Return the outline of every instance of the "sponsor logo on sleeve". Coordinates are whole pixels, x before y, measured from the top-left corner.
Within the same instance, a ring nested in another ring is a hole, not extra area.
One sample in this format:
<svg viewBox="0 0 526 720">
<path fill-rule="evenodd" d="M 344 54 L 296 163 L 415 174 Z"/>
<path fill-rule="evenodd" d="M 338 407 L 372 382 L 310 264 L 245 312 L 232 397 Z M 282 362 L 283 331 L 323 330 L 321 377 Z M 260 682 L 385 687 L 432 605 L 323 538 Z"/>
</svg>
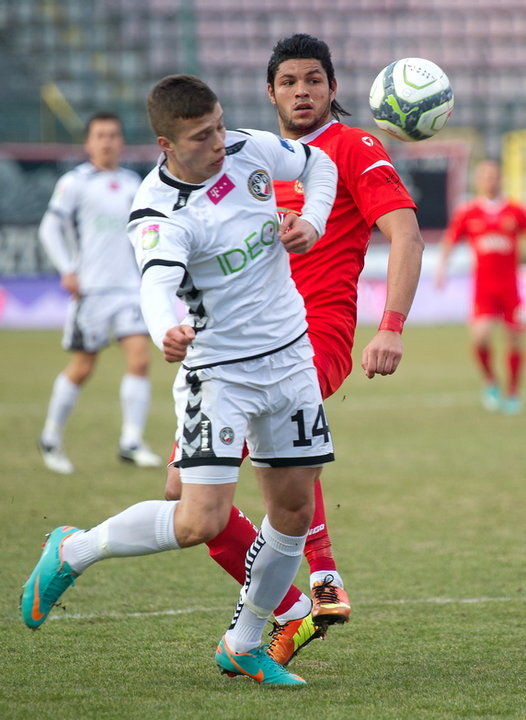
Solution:
<svg viewBox="0 0 526 720">
<path fill-rule="evenodd" d="M 141 245 L 144 250 L 148 250 L 152 249 L 158 245 L 160 240 L 159 229 L 160 231 L 160 226 L 157 224 L 147 225 L 142 231 L 141 234 Z"/>
<path fill-rule="evenodd" d="M 285 139 L 279 136 L 278 137 L 280 142 L 283 147 L 290 152 L 294 153 L 295 151 L 292 145 Z"/>
</svg>

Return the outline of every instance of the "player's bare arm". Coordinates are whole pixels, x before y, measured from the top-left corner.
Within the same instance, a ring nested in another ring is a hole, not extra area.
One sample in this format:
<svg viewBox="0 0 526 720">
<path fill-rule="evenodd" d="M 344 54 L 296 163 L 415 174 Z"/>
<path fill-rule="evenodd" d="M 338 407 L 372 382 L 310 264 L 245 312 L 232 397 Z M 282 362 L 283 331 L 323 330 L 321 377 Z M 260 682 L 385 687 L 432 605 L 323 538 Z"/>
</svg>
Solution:
<svg viewBox="0 0 526 720">
<path fill-rule="evenodd" d="M 377 227 L 391 243 L 388 266 L 387 285 L 387 293 L 385 311 L 395 313 L 395 317 L 406 318 L 415 295 L 420 275 L 422 255 L 424 246 L 414 211 L 409 208 L 401 208 L 385 214 L 377 219 Z M 401 335 L 403 319 L 399 328 L 381 329 L 365 348 L 362 355 L 362 367 L 367 377 L 372 379 L 376 374 L 387 375 L 395 373 L 403 354 L 403 343 Z"/>
<path fill-rule="evenodd" d="M 434 281 L 435 286 L 439 289 L 444 289 L 446 282 L 448 260 L 452 250 L 453 245 L 446 237 L 442 242 L 439 253 L 438 261 Z"/>
<path fill-rule="evenodd" d="M 164 358 L 168 363 L 180 362 L 185 358 L 187 349 L 195 337 L 195 330 L 190 326 L 184 325 L 180 325 L 170 328 L 166 333 L 163 340 L 163 350 Z"/>
<path fill-rule="evenodd" d="M 284 218 L 280 225 L 279 234 L 280 241 L 289 253 L 303 254 L 310 250 L 318 239 L 318 233 L 311 223 L 303 219 L 294 213 L 288 213 Z"/>
</svg>

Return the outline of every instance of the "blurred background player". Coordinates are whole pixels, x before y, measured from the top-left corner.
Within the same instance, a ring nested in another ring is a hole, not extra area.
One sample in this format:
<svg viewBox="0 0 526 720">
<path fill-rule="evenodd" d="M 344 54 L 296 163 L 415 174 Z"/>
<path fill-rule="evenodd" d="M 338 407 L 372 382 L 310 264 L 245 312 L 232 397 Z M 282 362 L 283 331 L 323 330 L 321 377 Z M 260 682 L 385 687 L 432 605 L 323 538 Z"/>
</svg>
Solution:
<svg viewBox="0 0 526 720">
<path fill-rule="evenodd" d="M 518 268 L 520 257 L 520 238 L 526 231 L 526 210 L 515 202 L 505 199 L 501 193 L 501 169 L 498 162 L 488 159 L 478 163 L 475 169 L 474 182 L 476 197 L 456 210 L 442 240 L 436 276 L 437 287 L 444 287 L 448 259 L 455 244 L 464 239 L 469 242 L 474 259 L 473 305 L 470 326 L 475 359 L 486 383 L 481 396 L 483 406 L 490 412 L 502 411 L 508 414 L 516 414 L 521 411 L 520 380 L 523 357 L 522 345 L 523 325 L 521 319 L 521 303 L 518 284 Z M 504 324 L 507 342 L 507 377 L 503 393 L 494 368 L 493 335 L 495 325 L 500 322 Z"/>
<path fill-rule="evenodd" d="M 420 273 L 423 243 L 416 218 L 414 204 L 380 142 L 359 128 L 350 128 L 339 122 L 339 116 L 348 114 L 336 100 L 337 85 L 329 48 L 325 42 L 306 34 L 297 34 L 277 42 L 267 68 L 267 87 L 270 100 L 277 109 L 280 135 L 323 149 L 338 166 L 337 196 L 324 235 L 306 255 L 290 254 L 292 275 L 306 305 L 309 336 L 315 352 L 315 363 L 323 397 L 332 395 L 350 373 L 357 312 L 357 286 L 372 230 L 375 224 L 391 244 L 385 310 L 378 332 L 363 351 L 362 366 L 367 377 L 393 374 L 403 354 L 402 329 L 416 290 Z M 276 623 L 269 650 L 278 661 L 286 664 L 299 649 L 331 624 L 349 620 L 350 604 L 333 556 L 326 518 L 321 485 L 318 477 L 315 488 L 316 508 L 304 550 L 310 569 L 311 600 L 293 586 L 275 611 Z M 207 544 L 211 557 L 241 583 L 244 577 L 244 557 L 257 532 L 248 518 L 234 506 L 227 529 Z M 304 199 L 301 182 L 274 182 L 279 212 L 300 214 Z M 177 468 L 169 468 L 166 489 L 166 498 L 178 498 L 180 491 Z"/>
<path fill-rule="evenodd" d="M 148 376 L 150 360 L 150 343 L 146 326 L 141 315 L 139 294 L 140 278 L 135 258 L 126 233 L 126 227 L 133 198 L 140 184 L 140 177 L 131 171 L 118 166 L 123 144 L 121 121 L 115 114 L 102 112 L 93 115 L 87 123 L 85 145 L 89 160 L 67 173 L 58 181 L 39 229 L 40 238 L 51 260 L 61 275 L 61 283 L 71 297 L 64 330 L 63 348 L 72 352 L 71 361 L 55 380 L 39 445 L 45 465 L 52 471 L 67 474 L 73 471 L 73 464 L 63 450 L 63 433 L 65 424 L 78 399 L 81 388 L 94 370 L 98 354 L 113 337 L 119 341 L 125 356 L 126 368 L 120 387 L 122 426 L 119 444 L 119 457 L 142 467 L 158 467 L 161 459 L 144 444 L 143 434 L 150 403 L 150 382 Z"/>
</svg>

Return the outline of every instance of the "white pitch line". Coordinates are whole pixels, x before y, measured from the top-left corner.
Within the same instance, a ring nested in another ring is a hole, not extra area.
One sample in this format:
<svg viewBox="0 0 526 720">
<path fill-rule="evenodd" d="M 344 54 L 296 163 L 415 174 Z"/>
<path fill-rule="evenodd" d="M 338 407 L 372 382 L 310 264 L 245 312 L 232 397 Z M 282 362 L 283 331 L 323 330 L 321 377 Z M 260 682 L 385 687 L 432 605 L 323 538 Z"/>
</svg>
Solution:
<svg viewBox="0 0 526 720">
<path fill-rule="evenodd" d="M 95 619 L 117 619 L 140 618 L 186 615 L 201 612 L 226 612 L 232 610 L 232 606 L 214 607 L 208 607 L 196 606 L 187 608 L 152 611 L 120 613 L 116 612 L 82 614 L 80 613 L 57 612 L 48 618 L 53 621 Z M 517 601 L 522 602 L 526 601 L 526 596 L 514 597 L 492 597 L 458 598 L 440 597 L 416 599 L 370 600 L 353 602 L 355 607 L 366 606 L 381 606 L 443 604 L 470 604 L 503 603 Z"/>
<path fill-rule="evenodd" d="M 139 619 L 153 617 L 164 617 L 186 615 L 196 613 L 227 612 L 232 611 L 232 606 L 208 607 L 194 606 L 185 608 L 153 611 L 119 613 L 110 611 L 99 613 L 71 613 L 66 611 L 62 612 L 56 611 L 49 617 L 49 621 L 108 619 L 120 620 L 125 619 Z M 491 603 L 526 602 L 526 595 L 515 597 L 484 597 L 462 598 L 441 597 L 421 598 L 404 598 L 389 600 L 354 600 L 353 606 L 356 608 L 361 607 L 393 606 L 400 605 L 424 605 L 469 604 L 473 605 Z M 3 617 L 0 621 L 13 621 L 14 617 Z M 15 621 L 19 622 L 19 616 Z"/>
<path fill-rule="evenodd" d="M 356 605 L 365 605 L 369 606 L 378 605 L 394 605 L 417 604 L 472 604 L 497 603 L 518 601 L 522 602 L 526 601 L 526 596 L 520 596 L 515 598 L 509 597 L 489 597 L 467 598 L 452 598 L 442 597 L 415 599 L 404 599 L 377 601 L 372 600 L 363 602 L 355 602 Z"/>
</svg>

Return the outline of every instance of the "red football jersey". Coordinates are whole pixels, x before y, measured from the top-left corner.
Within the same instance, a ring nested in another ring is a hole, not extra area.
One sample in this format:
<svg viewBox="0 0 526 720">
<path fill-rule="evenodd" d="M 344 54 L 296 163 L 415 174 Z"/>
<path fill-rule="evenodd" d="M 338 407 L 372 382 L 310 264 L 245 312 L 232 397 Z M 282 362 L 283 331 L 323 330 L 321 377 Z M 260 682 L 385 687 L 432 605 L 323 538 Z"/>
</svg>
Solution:
<svg viewBox="0 0 526 720">
<path fill-rule="evenodd" d="M 492 201 L 481 198 L 476 198 L 458 209 L 454 214 L 446 233 L 446 241 L 453 243 L 465 239 L 469 242 L 474 254 L 475 264 L 475 284 L 480 286 L 481 291 L 490 291 L 517 288 L 518 281 L 519 243 L 520 235 L 526 231 L 526 210 L 516 203 L 502 199 Z"/>
<path fill-rule="evenodd" d="M 293 278 L 305 301 L 310 338 L 314 348 L 318 370 L 323 393 L 326 397 L 337 389 L 352 369 L 351 355 L 356 324 L 357 285 L 374 225 L 379 216 L 399 208 L 417 208 L 401 181 L 387 153 L 378 139 L 358 128 L 350 128 L 338 122 L 332 124 L 308 144 L 322 148 L 338 167 L 338 181 L 336 198 L 323 236 L 307 254 L 291 254 L 290 259 Z M 301 182 L 275 181 L 274 185 L 279 212 L 301 212 L 304 200 Z"/>
</svg>

